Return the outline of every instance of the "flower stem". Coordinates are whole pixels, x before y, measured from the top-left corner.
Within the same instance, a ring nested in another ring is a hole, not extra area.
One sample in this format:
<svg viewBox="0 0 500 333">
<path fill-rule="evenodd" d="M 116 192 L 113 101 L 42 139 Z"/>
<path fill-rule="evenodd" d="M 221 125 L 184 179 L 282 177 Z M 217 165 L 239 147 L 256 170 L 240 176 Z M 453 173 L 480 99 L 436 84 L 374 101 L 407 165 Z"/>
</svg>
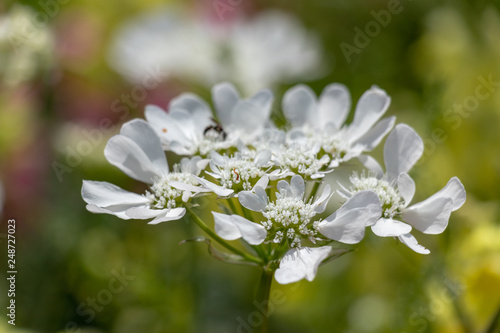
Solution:
<svg viewBox="0 0 500 333">
<path fill-rule="evenodd" d="M 320 182 L 319 181 L 315 181 L 312 189 L 306 201 L 307 202 L 308 202 L 312 199 L 313 199 L 317 192 L 320 186 Z"/>
<path fill-rule="evenodd" d="M 233 198 L 228 198 L 227 201 L 231 210 L 233 214 L 238 214 L 238 211 L 233 201 Z"/>
<path fill-rule="evenodd" d="M 269 311 L 270 295 L 271 287 L 273 279 L 274 274 L 274 270 L 268 269 L 270 268 L 263 267 L 262 273 L 260 281 L 257 292 L 256 298 L 254 302 L 254 306 L 258 308 L 258 311 L 262 312 L 263 318 L 262 325 L 254 327 L 254 333 L 268 333 L 268 327 L 269 317 L 271 314 Z"/>
<path fill-rule="evenodd" d="M 234 247 L 228 243 L 209 228 L 193 210 L 186 206 L 186 210 L 192 215 L 194 221 L 200 228 L 217 242 L 224 247 L 230 251 L 242 257 L 248 261 L 256 263 L 260 265 L 264 263 L 262 260 L 240 250 Z"/>
</svg>

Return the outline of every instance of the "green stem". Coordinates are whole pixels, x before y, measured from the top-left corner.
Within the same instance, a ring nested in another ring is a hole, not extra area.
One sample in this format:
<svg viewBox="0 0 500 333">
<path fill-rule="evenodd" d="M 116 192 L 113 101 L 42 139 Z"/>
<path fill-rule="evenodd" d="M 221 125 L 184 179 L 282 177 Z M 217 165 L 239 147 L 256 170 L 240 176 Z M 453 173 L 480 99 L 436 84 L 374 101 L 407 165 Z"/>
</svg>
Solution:
<svg viewBox="0 0 500 333">
<path fill-rule="evenodd" d="M 310 201 L 316 194 L 320 186 L 320 182 L 315 180 L 314 185 L 306 201 L 305 201 L 306 203 Z"/>
<path fill-rule="evenodd" d="M 254 306 L 258 308 L 258 310 L 262 312 L 263 317 L 263 321 L 261 325 L 254 327 L 254 333 L 268 333 L 268 327 L 269 317 L 272 313 L 269 313 L 270 293 L 274 274 L 274 270 L 263 267 L 262 273 L 260 281 L 257 292 L 256 298 L 254 302 Z"/>
<path fill-rule="evenodd" d="M 238 211 L 233 201 L 233 198 L 228 198 L 227 201 L 231 210 L 233 214 L 238 214 Z"/>
<path fill-rule="evenodd" d="M 200 228 L 217 242 L 224 247 L 234 253 L 246 259 L 247 261 L 252 262 L 259 264 L 263 264 L 262 260 L 244 252 L 232 246 L 219 236 L 206 225 L 196 213 L 194 213 L 192 209 L 186 207 L 186 209 L 192 216 L 194 221 Z"/>
</svg>

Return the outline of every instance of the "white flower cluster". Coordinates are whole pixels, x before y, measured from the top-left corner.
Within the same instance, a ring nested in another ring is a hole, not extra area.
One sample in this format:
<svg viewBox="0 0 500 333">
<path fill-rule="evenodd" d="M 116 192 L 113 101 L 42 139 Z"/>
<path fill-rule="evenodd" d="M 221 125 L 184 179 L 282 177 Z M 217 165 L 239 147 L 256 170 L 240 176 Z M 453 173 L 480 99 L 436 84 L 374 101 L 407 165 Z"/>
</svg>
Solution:
<svg viewBox="0 0 500 333">
<path fill-rule="evenodd" d="M 316 214 L 311 204 L 304 203 L 302 199 L 291 197 L 282 196 L 278 192 L 276 201 L 269 203 L 266 207 L 266 211 L 262 214 L 267 220 L 262 223 L 270 235 L 274 234 L 274 237 L 271 236 L 273 242 L 278 244 L 283 242 L 284 240 L 289 242 L 291 247 L 300 247 L 301 243 L 301 237 L 315 237 L 316 231 L 312 226 L 311 220 Z"/>
<path fill-rule="evenodd" d="M 147 190 L 145 195 L 150 201 L 151 208 L 160 209 L 168 208 L 169 209 L 176 208 L 184 192 L 170 185 L 173 182 L 178 182 L 195 185 L 192 178 L 189 173 L 185 173 L 176 171 L 156 180 L 151 187 L 151 192 Z M 178 169 L 178 165 L 175 165 L 173 170 Z"/>
<path fill-rule="evenodd" d="M 279 129 L 269 120 L 273 99 L 272 93 L 266 89 L 244 100 L 230 83 L 221 83 L 212 89 L 215 112 L 198 95 L 184 94 L 171 101 L 168 112 L 154 106 L 147 106 L 145 114 L 147 121 L 137 119 L 124 124 L 119 134 L 110 139 L 105 150 L 107 160 L 133 178 L 151 185 L 150 189 L 141 195 L 129 192 L 106 182 L 84 181 L 82 195 L 91 212 L 112 214 L 124 219 L 152 219 L 153 224 L 182 218 L 194 206 L 191 202 L 201 195 L 216 194 L 232 214 L 214 213 L 214 237 L 219 243 L 239 239 L 252 246 L 259 259 L 251 259 L 264 265 L 280 262 L 274 276 L 279 283 L 291 283 L 302 279 L 313 280 L 319 265 L 332 254 L 331 241 L 354 245 L 363 239 L 367 226 L 380 237 L 395 237 L 416 252 L 426 254 L 430 251 L 419 244 L 411 232 L 415 229 L 426 234 L 438 234 L 446 229 L 451 212 L 461 207 L 465 201 L 465 191 L 458 178 L 452 178 L 444 188 L 426 200 L 410 206 L 415 190 L 415 183 L 407 173 L 423 153 L 423 141 L 412 128 L 404 124 L 395 125 L 395 117 L 382 118 L 390 103 L 390 97 L 382 90 L 375 86 L 363 94 L 356 106 L 352 122 L 346 124 L 351 104 L 348 90 L 341 84 L 332 84 L 326 87 L 318 99 L 308 87 L 301 85 L 293 87 L 284 94 L 282 109 L 291 127 Z M 341 183 L 340 195 L 346 199 L 340 208 L 328 216 L 322 216 L 333 193 L 330 185 L 320 183 L 327 173 L 335 174 L 335 167 L 355 158 L 367 168 L 365 172 L 353 174 L 348 185 Z M 375 159 L 366 154 L 378 145 L 388 133 L 384 148 L 385 172 Z M 171 151 L 184 157 L 170 173 L 164 151 Z M 235 249 L 226 243 L 225 248 Z"/>
<path fill-rule="evenodd" d="M 234 82 L 247 93 L 251 93 L 262 87 L 272 87 L 278 83 L 292 82 L 298 78 L 312 79 L 325 72 L 321 57 L 321 46 L 317 36 L 305 28 L 297 18 L 287 13 L 272 10 L 262 12 L 251 17 L 235 17 L 220 24 L 216 21 L 194 15 L 175 8 L 167 6 L 163 8 L 156 8 L 153 13 L 145 13 L 128 21 L 115 33 L 109 55 L 109 65 L 133 83 L 138 83 L 153 70 L 159 70 L 177 78 L 209 87 L 218 82 L 226 80 Z"/>
</svg>

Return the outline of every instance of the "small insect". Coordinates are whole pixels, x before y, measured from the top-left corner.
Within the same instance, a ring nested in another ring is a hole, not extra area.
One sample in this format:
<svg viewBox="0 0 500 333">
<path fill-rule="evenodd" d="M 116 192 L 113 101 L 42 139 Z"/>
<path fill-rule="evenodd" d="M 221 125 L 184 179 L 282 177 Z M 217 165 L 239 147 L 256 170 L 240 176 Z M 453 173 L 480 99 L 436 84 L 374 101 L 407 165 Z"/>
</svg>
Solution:
<svg viewBox="0 0 500 333">
<path fill-rule="evenodd" d="M 212 131 L 217 133 L 217 137 L 220 138 L 221 136 L 223 140 L 225 140 L 227 136 L 227 134 L 224 130 L 221 124 L 218 122 L 213 118 L 211 118 L 211 119 L 214 124 L 207 126 L 203 132 L 204 136 L 207 136 Z"/>
</svg>

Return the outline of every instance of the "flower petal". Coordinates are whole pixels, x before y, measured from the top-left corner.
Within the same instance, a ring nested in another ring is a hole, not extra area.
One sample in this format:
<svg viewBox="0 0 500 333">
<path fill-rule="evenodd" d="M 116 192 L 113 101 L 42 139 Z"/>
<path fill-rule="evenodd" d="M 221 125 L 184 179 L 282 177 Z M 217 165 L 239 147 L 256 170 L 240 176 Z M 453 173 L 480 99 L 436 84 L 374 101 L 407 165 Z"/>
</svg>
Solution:
<svg viewBox="0 0 500 333">
<path fill-rule="evenodd" d="M 412 229 L 410 225 L 393 219 L 381 218 L 375 224 L 371 226 L 371 228 L 374 234 L 381 237 L 395 237 L 410 233 Z"/>
<path fill-rule="evenodd" d="M 213 191 L 205 187 L 190 185 L 192 184 L 188 184 L 177 181 L 172 181 L 168 183 L 170 186 L 183 191 L 193 192 L 194 193 L 210 192 Z"/>
<path fill-rule="evenodd" d="M 268 200 L 267 194 L 264 187 L 256 186 L 255 186 L 253 190 L 258 197 L 259 197 L 261 201 L 265 202 L 267 206 Z"/>
<path fill-rule="evenodd" d="M 149 124 L 166 144 L 170 143 L 172 141 L 183 141 L 187 139 L 184 134 L 182 130 L 180 130 L 178 125 L 169 115 L 166 111 L 157 106 L 151 105 L 147 105 L 145 109 L 145 117 Z"/>
<path fill-rule="evenodd" d="M 353 209 L 344 214 L 339 216 L 335 216 L 335 218 L 328 218 L 324 220 L 319 224 L 318 229 L 325 236 L 333 240 L 347 244 L 355 244 L 360 242 L 364 237 L 367 221 L 373 214 L 370 210 L 361 208 Z"/>
<path fill-rule="evenodd" d="M 396 179 L 400 173 L 409 171 L 422 155 L 424 147 L 422 139 L 420 137 L 412 128 L 405 124 L 398 124 L 390 133 L 385 143 L 384 150 L 384 158 L 386 169 L 386 173 L 390 180 Z"/>
<path fill-rule="evenodd" d="M 251 245 L 259 245 L 264 241 L 267 235 L 266 229 L 261 225 L 250 221 L 238 215 L 229 215 L 212 212 L 214 217 L 215 231 L 221 238 L 228 240 L 233 240 L 241 238 Z"/>
<path fill-rule="evenodd" d="M 405 173 L 401 173 L 398 177 L 397 180 L 397 184 L 398 190 L 401 196 L 404 200 L 405 202 L 405 206 L 408 206 L 411 201 L 412 200 L 415 193 L 415 184 L 413 180 L 409 175 Z"/>
<path fill-rule="evenodd" d="M 429 198 L 435 198 L 439 197 L 446 198 L 451 198 L 453 202 L 452 212 L 458 209 L 465 203 L 466 197 L 466 193 L 464 187 L 460 181 L 457 177 L 452 177 L 449 181 L 446 186 L 436 193 Z"/>
<path fill-rule="evenodd" d="M 125 220 L 129 220 L 130 218 L 125 213 L 126 210 L 130 208 L 130 205 L 118 205 L 108 206 L 104 208 L 98 206 L 93 204 L 89 204 L 85 206 L 87 207 L 86 208 L 89 212 L 101 214 L 108 214 L 113 215 Z"/>
<path fill-rule="evenodd" d="M 383 116 L 390 104 L 391 99 L 386 93 L 385 91 L 377 87 L 373 86 L 361 96 L 356 107 L 354 118 L 347 131 L 347 135 L 350 142 L 355 142 L 369 131 L 376 122 Z"/>
<path fill-rule="evenodd" d="M 217 166 L 221 166 L 225 165 L 227 161 L 227 157 L 225 158 L 217 152 L 216 151 L 212 151 L 211 150 L 210 155 L 211 162 Z"/>
<path fill-rule="evenodd" d="M 352 197 L 341 207 L 333 214 L 328 217 L 318 225 L 318 229 L 322 234 L 331 239 L 348 244 L 354 244 L 360 242 L 364 236 L 366 226 L 373 225 L 381 216 L 382 212 L 378 197 L 373 191 L 362 191 L 357 193 Z"/>
<path fill-rule="evenodd" d="M 195 118 L 199 122 L 201 118 L 196 118 L 186 110 L 182 109 L 171 109 L 169 112 L 169 117 L 175 125 L 181 132 L 180 137 L 173 140 L 185 145 L 191 145 L 198 139 L 202 137 L 204 130 L 207 126 L 211 124 L 211 121 L 206 121 L 202 129 L 197 129 L 197 126 L 195 124 Z"/>
<path fill-rule="evenodd" d="M 312 248 L 305 247 L 300 249 L 295 248 L 291 249 L 285 254 L 281 260 L 279 268 L 275 271 L 275 278 L 278 283 L 283 284 L 287 284 L 299 281 L 305 278 L 309 281 L 311 281 L 315 278 L 319 266 L 323 260 L 327 258 L 331 250 L 331 246 L 322 246 L 324 247 Z"/>
<path fill-rule="evenodd" d="M 364 146 L 364 151 L 370 151 L 374 149 L 390 131 L 394 126 L 396 119 L 395 115 L 394 116 L 383 119 L 379 122 L 365 134 L 359 139 L 358 139 L 356 143 Z"/>
<path fill-rule="evenodd" d="M 421 245 L 418 244 L 418 242 L 414 236 L 410 234 L 406 234 L 406 235 L 399 236 L 398 239 L 404 244 L 414 251 L 421 254 L 428 254 L 431 252 L 430 251 Z"/>
<path fill-rule="evenodd" d="M 272 154 L 270 150 L 262 150 L 264 151 L 259 151 L 255 157 L 254 160 L 255 165 L 260 168 L 266 166 L 270 161 L 272 157 Z"/>
<path fill-rule="evenodd" d="M 370 206 L 380 206 L 380 201 L 377 195 L 373 191 L 369 190 L 365 190 L 359 192 L 355 194 L 346 201 L 334 214 L 338 214 L 336 215 L 339 216 L 344 214 L 350 210 L 360 208 L 368 208 L 370 211 L 373 207 Z M 370 219 L 370 223 L 366 225 L 368 226 L 373 225 L 379 218 Z"/>
<path fill-rule="evenodd" d="M 276 180 L 289 177 L 295 175 L 295 173 L 287 169 L 277 169 L 268 174 L 270 180 Z"/>
<path fill-rule="evenodd" d="M 135 119 L 124 124 L 119 133 L 129 138 L 135 142 L 144 152 L 153 165 L 164 174 L 168 174 L 169 170 L 165 154 L 162 148 L 160 138 L 149 124 L 145 121 L 141 119 Z"/>
<path fill-rule="evenodd" d="M 172 221 L 181 219 L 185 214 L 187 209 L 183 208 L 172 208 L 174 209 L 169 209 L 166 213 L 158 216 L 154 219 L 151 221 L 147 223 L 149 224 L 157 224 L 168 221 Z"/>
<path fill-rule="evenodd" d="M 269 181 L 269 177 L 266 175 L 264 175 L 258 180 L 254 186 L 254 191 L 256 187 L 260 187 L 265 190 L 267 188 Z"/>
<path fill-rule="evenodd" d="M 249 191 L 243 191 L 238 194 L 238 199 L 243 207 L 253 211 L 264 211 L 266 207 L 267 203 L 260 197 L 254 193 L 253 193 Z"/>
<path fill-rule="evenodd" d="M 336 83 L 327 85 L 321 94 L 317 105 L 318 113 L 316 121 L 317 127 L 322 128 L 328 123 L 333 124 L 337 130 L 343 125 L 348 115 L 351 105 L 351 97 L 348 89 L 344 85 Z"/>
<path fill-rule="evenodd" d="M 290 184 L 294 197 L 301 199 L 303 198 L 305 191 L 305 183 L 303 179 L 300 175 L 294 175 L 291 179 Z"/>
<path fill-rule="evenodd" d="M 277 186 L 278 191 L 283 195 L 287 197 L 289 197 L 293 195 L 293 193 L 292 189 L 290 185 L 287 181 L 283 180 L 279 180 L 281 181 L 278 181 Z"/>
<path fill-rule="evenodd" d="M 215 184 L 205 179 L 195 176 L 194 176 L 197 181 L 203 186 L 216 194 L 221 197 L 226 197 L 234 193 L 234 190 L 225 188 L 225 187 Z"/>
<path fill-rule="evenodd" d="M 251 138 L 260 133 L 263 129 L 269 117 L 264 118 L 263 112 L 267 112 L 258 105 L 249 100 L 246 101 L 242 101 L 238 104 L 233 112 L 232 119 L 232 130 L 236 129 L 240 131 L 240 135 L 247 139 Z"/>
<path fill-rule="evenodd" d="M 378 162 L 372 157 L 368 155 L 361 155 L 357 157 L 359 158 L 358 159 L 363 165 L 365 167 L 369 170 L 375 173 L 376 177 L 379 179 L 383 177 L 384 173 L 382 168 Z"/>
<path fill-rule="evenodd" d="M 180 164 L 181 172 L 185 173 L 189 173 L 195 175 L 199 175 L 199 174 L 208 164 L 210 160 L 206 159 L 203 159 L 199 156 L 195 156 L 191 158 L 184 157 L 181 160 Z"/>
<path fill-rule="evenodd" d="M 108 142 L 105 148 L 104 153 L 108 161 L 113 165 L 117 167 L 130 177 L 145 183 L 153 184 L 155 178 L 162 175 L 161 171 L 152 163 L 144 151 L 131 139 L 122 135 L 114 135 Z"/>
<path fill-rule="evenodd" d="M 262 119 L 265 124 L 269 118 L 274 98 L 273 93 L 269 90 L 265 89 L 258 92 L 247 101 L 249 102 L 257 108 L 257 113 L 253 116 Z"/>
<path fill-rule="evenodd" d="M 81 193 L 82 197 L 86 203 L 95 205 L 100 207 L 104 207 L 120 205 L 128 205 L 132 206 L 146 204 L 150 201 L 145 197 L 141 195 L 127 191 L 113 184 L 107 182 L 83 180 L 83 183 Z"/>
<path fill-rule="evenodd" d="M 450 215 L 453 209 L 453 200 L 450 198 L 441 197 L 437 196 L 438 197 L 430 197 L 423 201 L 413 205 L 403 210 L 403 220 L 422 232 L 428 234 L 438 234 L 443 232 L 447 227 Z"/>
<path fill-rule="evenodd" d="M 288 121 L 294 126 L 300 126 L 308 123 L 308 119 L 315 119 L 311 114 L 316 113 L 316 96 L 312 90 L 312 89 L 305 85 L 300 84 L 291 88 L 283 95 L 282 106 L 284 114 Z"/>
<path fill-rule="evenodd" d="M 170 209 L 152 209 L 146 206 L 142 206 L 144 207 L 134 207 L 129 209 L 124 213 L 131 218 L 136 219 L 148 219 L 156 217 L 161 215 L 164 216 L 167 212 Z"/>
<path fill-rule="evenodd" d="M 312 205 L 314 207 L 314 211 L 319 214 L 324 212 L 330 199 L 334 193 L 335 192 L 331 192 L 331 188 L 329 184 L 327 184 L 323 190 L 322 194 L 316 199 Z"/>
<path fill-rule="evenodd" d="M 233 112 L 236 106 L 240 99 L 240 95 L 233 85 L 227 82 L 226 82 L 215 85 L 212 89 L 212 96 L 213 102 L 215 106 L 216 112 L 219 120 L 224 127 L 228 127 L 233 125 L 232 118 Z"/>
<path fill-rule="evenodd" d="M 198 96 L 194 94 L 190 93 L 184 93 L 171 100 L 169 104 L 169 110 L 176 109 L 182 109 L 187 111 L 195 118 L 201 118 L 210 119 L 213 115 L 209 106 L 205 101 Z"/>
</svg>

